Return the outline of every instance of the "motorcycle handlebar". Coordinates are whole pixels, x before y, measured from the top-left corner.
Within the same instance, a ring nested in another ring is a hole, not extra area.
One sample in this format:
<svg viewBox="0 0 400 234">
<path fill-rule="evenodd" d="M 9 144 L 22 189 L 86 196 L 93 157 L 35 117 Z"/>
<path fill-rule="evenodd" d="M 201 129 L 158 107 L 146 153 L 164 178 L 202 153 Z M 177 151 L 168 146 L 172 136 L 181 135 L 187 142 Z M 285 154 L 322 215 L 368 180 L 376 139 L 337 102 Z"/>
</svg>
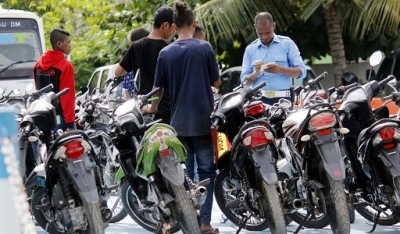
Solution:
<svg viewBox="0 0 400 234">
<path fill-rule="evenodd" d="M 218 125 L 220 120 L 221 119 L 218 118 L 214 119 L 214 120 L 210 128 L 211 131 L 213 131 L 217 129 L 218 129 Z"/>
<path fill-rule="evenodd" d="M 382 80 L 378 83 L 380 87 L 381 86 L 382 86 L 387 83 L 393 79 L 395 79 L 395 76 L 391 75 L 388 76 L 388 77 Z"/>
<path fill-rule="evenodd" d="M 59 98 L 65 94 L 69 92 L 69 88 L 66 88 L 62 90 L 56 94 L 56 97 Z"/>
<path fill-rule="evenodd" d="M 396 92 L 392 93 L 392 94 L 381 98 L 382 101 L 390 100 L 395 101 L 400 97 L 400 92 Z"/>
<path fill-rule="evenodd" d="M 158 92 L 160 88 L 156 88 L 154 89 L 147 94 L 145 95 L 147 99 L 148 99 Z"/>
<path fill-rule="evenodd" d="M 314 79 L 309 81 L 306 86 L 305 89 L 307 90 L 312 86 L 319 82 L 320 81 L 328 75 L 328 74 L 326 71 L 324 72 L 320 75 Z"/>
<path fill-rule="evenodd" d="M 54 85 L 50 84 L 37 91 L 38 94 L 40 94 L 48 92 L 52 90 L 53 86 Z"/>
<path fill-rule="evenodd" d="M 252 89 L 253 92 L 258 90 L 265 86 L 266 84 L 267 83 L 263 82 L 254 87 Z"/>
</svg>

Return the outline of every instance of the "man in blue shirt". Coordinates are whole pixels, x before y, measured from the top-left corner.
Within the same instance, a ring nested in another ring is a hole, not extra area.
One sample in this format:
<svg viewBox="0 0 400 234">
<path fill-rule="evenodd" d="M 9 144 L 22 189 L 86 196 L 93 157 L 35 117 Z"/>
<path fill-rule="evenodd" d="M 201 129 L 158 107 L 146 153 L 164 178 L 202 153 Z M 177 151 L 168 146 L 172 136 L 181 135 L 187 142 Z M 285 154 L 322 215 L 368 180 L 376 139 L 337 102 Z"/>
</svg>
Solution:
<svg viewBox="0 0 400 234">
<path fill-rule="evenodd" d="M 244 54 L 242 65 L 241 82 L 246 81 L 245 84 L 254 86 L 259 84 L 264 81 L 267 85 L 262 88 L 262 101 L 271 105 L 275 103 L 281 98 L 286 98 L 291 100 L 292 77 L 302 79 L 306 77 L 306 69 L 303 60 L 297 47 L 293 41 L 288 37 L 277 35 L 274 33 L 275 23 L 271 14 L 266 12 L 261 12 L 255 16 L 255 27 L 258 38 L 249 45 L 247 47 Z"/>
</svg>

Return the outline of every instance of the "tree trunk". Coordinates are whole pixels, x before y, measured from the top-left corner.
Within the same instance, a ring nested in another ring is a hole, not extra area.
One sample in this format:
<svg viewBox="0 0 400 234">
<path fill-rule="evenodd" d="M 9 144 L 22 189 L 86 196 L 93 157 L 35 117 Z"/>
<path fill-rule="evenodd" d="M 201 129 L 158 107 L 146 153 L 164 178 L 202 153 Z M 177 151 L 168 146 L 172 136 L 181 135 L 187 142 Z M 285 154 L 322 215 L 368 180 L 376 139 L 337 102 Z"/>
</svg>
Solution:
<svg viewBox="0 0 400 234">
<path fill-rule="evenodd" d="M 339 18 L 338 19 L 336 4 L 333 3 L 326 7 L 324 11 L 324 15 L 326 23 L 328 38 L 333 63 L 333 67 L 335 83 L 336 88 L 341 84 L 341 78 L 343 73 L 347 71 L 347 66 L 346 62 L 344 46 Z"/>
</svg>

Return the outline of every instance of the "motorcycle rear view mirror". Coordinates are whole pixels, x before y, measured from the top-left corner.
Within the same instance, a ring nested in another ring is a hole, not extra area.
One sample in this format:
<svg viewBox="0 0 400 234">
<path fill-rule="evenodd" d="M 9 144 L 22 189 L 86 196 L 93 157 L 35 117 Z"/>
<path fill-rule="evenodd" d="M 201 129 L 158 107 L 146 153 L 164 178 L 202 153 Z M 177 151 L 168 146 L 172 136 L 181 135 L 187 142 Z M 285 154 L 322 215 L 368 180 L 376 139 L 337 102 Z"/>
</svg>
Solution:
<svg viewBox="0 0 400 234">
<path fill-rule="evenodd" d="M 30 83 L 27 85 L 26 84 L 25 91 L 27 92 L 31 91 L 33 88 L 33 83 L 32 82 Z"/>
<path fill-rule="evenodd" d="M 284 98 L 281 98 L 279 101 L 279 106 L 284 108 L 285 109 L 291 108 L 292 106 L 292 105 L 291 101 L 288 100 Z"/>
<path fill-rule="evenodd" d="M 369 62 L 372 68 L 373 67 L 377 65 L 380 64 L 383 59 L 384 55 L 383 57 L 383 52 L 378 50 L 379 51 L 375 51 L 371 56 L 370 55 Z"/>
<path fill-rule="evenodd" d="M 387 84 L 392 87 L 395 87 L 397 84 L 397 80 L 398 79 L 394 78 L 387 83 Z"/>
<path fill-rule="evenodd" d="M 12 93 L 16 95 L 20 95 L 21 94 L 19 89 L 13 89 Z"/>
</svg>

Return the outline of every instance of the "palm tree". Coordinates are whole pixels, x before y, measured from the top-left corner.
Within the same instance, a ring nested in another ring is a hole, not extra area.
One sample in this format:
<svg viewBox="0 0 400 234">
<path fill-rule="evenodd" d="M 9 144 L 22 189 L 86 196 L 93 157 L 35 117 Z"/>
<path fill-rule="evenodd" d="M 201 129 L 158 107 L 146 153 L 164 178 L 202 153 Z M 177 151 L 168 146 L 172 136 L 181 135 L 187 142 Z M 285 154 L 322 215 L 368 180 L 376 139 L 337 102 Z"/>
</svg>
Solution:
<svg viewBox="0 0 400 234">
<path fill-rule="evenodd" d="M 200 23 L 205 26 L 209 36 L 216 43 L 221 40 L 226 41 L 233 40 L 236 35 L 240 34 L 244 36 L 249 35 L 254 31 L 253 23 L 253 18 L 257 12 L 266 11 L 270 12 L 274 17 L 277 24 L 277 28 L 292 27 L 297 27 L 292 24 L 298 16 L 305 21 L 319 10 L 323 10 L 330 49 L 330 53 L 332 57 L 334 70 L 335 84 L 339 86 L 342 74 L 347 71 L 347 67 L 343 39 L 342 40 L 343 30 L 356 41 L 362 41 L 365 35 L 371 30 L 380 33 L 392 36 L 396 35 L 399 29 L 400 17 L 398 13 L 400 10 L 400 1 L 396 0 L 303 0 L 296 1 L 290 0 L 277 0 L 273 1 L 257 0 L 251 0 L 247 1 L 239 0 L 212 0 L 194 9 Z"/>
</svg>

